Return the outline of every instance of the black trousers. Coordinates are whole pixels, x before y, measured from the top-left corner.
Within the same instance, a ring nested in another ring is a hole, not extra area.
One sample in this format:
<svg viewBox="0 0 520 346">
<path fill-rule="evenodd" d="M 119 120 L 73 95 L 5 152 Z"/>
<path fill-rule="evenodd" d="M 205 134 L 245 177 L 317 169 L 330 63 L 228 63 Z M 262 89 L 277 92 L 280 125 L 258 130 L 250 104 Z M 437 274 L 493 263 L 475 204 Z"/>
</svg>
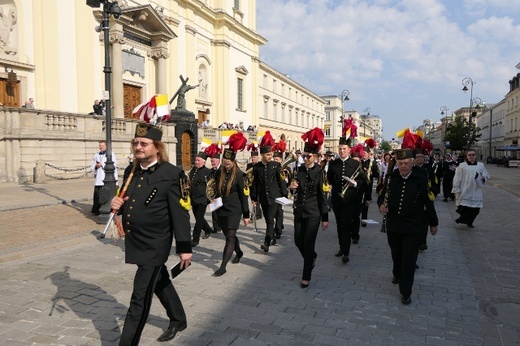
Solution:
<svg viewBox="0 0 520 346">
<path fill-rule="evenodd" d="M 264 242 L 268 244 L 270 244 L 272 239 L 275 237 L 274 233 L 275 223 L 275 219 L 278 209 L 279 204 L 277 203 L 270 204 L 266 203 L 261 203 L 261 207 L 263 211 L 264 217 L 266 224 L 266 233 Z"/>
<path fill-rule="evenodd" d="M 351 238 L 355 237 L 359 238 L 359 233 L 360 221 L 359 217 L 360 211 L 360 207 L 359 202 L 345 203 L 333 201 L 333 210 L 336 220 L 339 244 L 343 255 L 349 256 L 351 242 Z"/>
<path fill-rule="evenodd" d="M 317 256 L 315 249 L 315 245 L 320 223 L 320 218 L 314 218 L 294 219 L 294 241 L 304 260 L 302 280 L 311 280 L 311 276 L 314 260 Z"/>
<path fill-rule="evenodd" d="M 201 232 L 203 229 L 205 233 L 211 233 L 212 230 L 208 223 L 205 219 L 205 215 L 207 206 L 208 205 L 198 204 L 192 206 L 192 210 L 195 218 L 195 225 L 193 231 L 193 241 L 198 242 L 200 239 Z"/>
<path fill-rule="evenodd" d="M 170 280 L 166 265 L 156 266 L 149 266 L 139 265 L 134 279 L 133 290 L 129 308 L 126 317 L 119 345 L 124 346 L 129 346 L 138 345 L 140 338 L 148 317 L 154 292 L 165 309 L 170 321 L 169 328 L 186 322 L 186 315 L 180 299 Z"/>
<path fill-rule="evenodd" d="M 275 226 L 274 231 L 275 235 L 281 235 L 284 227 L 283 224 L 284 212 L 283 207 L 282 205 L 277 203 L 278 208 L 276 212 L 275 219 Z"/>
<path fill-rule="evenodd" d="M 456 220 L 460 223 L 469 225 L 473 225 L 474 220 L 475 220 L 479 213 L 480 209 L 480 208 L 469 207 L 459 205 L 461 206 L 458 206 L 456 211 L 460 214 L 460 217 Z"/>
<path fill-rule="evenodd" d="M 387 232 L 388 243 L 390 247 L 393 264 L 392 272 L 394 277 L 399 279 L 399 288 L 401 294 L 407 296 L 411 295 L 414 279 L 416 260 L 417 262 L 419 241 L 421 237 L 421 233 L 420 231 L 412 233 L 397 233 Z"/>
</svg>

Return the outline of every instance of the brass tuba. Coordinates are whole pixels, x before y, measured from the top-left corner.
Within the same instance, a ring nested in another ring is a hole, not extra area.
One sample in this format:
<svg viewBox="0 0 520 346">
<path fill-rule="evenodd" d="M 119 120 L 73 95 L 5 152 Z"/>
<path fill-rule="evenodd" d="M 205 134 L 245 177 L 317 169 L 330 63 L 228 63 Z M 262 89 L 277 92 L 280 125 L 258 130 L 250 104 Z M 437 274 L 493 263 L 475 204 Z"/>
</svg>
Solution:
<svg viewBox="0 0 520 346">
<path fill-rule="evenodd" d="M 217 195 L 217 186 L 215 178 L 214 179 L 213 177 L 206 181 L 206 197 L 212 202 L 214 201 Z"/>
<path fill-rule="evenodd" d="M 289 164 L 296 161 L 297 160 L 297 156 L 294 152 L 290 152 L 289 154 L 281 164 L 280 176 L 281 180 L 286 180 L 292 176 L 291 172 L 288 168 Z"/>
<path fill-rule="evenodd" d="M 189 180 L 185 173 L 181 171 L 180 178 L 180 190 L 181 198 L 180 202 L 181 206 L 187 210 L 191 209 L 190 189 L 190 185 Z"/>
</svg>

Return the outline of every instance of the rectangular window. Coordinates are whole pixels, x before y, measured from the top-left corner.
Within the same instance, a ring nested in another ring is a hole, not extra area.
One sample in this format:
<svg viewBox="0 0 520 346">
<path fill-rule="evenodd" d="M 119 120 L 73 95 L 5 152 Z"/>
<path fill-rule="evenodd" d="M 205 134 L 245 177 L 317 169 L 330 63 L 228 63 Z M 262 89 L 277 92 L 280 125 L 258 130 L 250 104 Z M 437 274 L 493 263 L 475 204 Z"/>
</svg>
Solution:
<svg viewBox="0 0 520 346">
<path fill-rule="evenodd" d="M 326 121 L 330 121 L 330 112 L 326 112 L 325 122 Z"/>
<path fill-rule="evenodd" d="M 331 133 L 331 131 L 330 127 L 327 127 L 325 131 L 325 136 L 330 137 Z"/>
<path fill-rule="evenodd" d="M 243 79 L 239 78 L 237 78 L 237 109 L 241 110 L 245 109 L 243 107 Z"/>
</svg>

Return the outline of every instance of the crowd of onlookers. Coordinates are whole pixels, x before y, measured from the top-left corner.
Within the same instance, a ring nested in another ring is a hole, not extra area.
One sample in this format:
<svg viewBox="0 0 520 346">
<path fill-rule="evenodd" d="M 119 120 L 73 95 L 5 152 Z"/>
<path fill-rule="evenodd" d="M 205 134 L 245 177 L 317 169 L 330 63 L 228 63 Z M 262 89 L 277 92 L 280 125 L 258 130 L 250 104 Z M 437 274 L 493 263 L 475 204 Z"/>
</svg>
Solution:
<svg viewBox="0 0 520 346">
<path fill-rule="evenodd" d="M 218 129 L 225 130 L 236 130 L 244 132 L 244 131 L 251 132 L 257 131 L 257 126 L 255 125 L 249 125 L 246 129 L 242 121 L 237 124 L 234 124 L 230 122 L 223 122 L 222 124 L 218 126 Z M 207 119 L 200 124 L 200 127 L 206 128 L 207 127 L 212 127 L 212 126 L 209 119 Z"/>
</svg>

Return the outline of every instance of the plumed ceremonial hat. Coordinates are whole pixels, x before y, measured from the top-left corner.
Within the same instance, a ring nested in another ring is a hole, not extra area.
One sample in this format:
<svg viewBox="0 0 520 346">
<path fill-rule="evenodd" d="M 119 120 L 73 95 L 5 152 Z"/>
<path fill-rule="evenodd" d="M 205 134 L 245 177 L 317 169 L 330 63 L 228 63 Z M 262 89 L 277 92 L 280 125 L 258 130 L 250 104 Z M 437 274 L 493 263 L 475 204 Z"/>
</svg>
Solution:
<svg viewBox="0 0 520 346">
<path fill-rule="evenodd" d="M 233 160 L 233 162 L 236 158 L 236 154 L 238 151 L 242 151 L 246 148 L 247 140 L 244 136 L 242 132 L 237 132 L 230 136 L 228 143 L 227 143 L 229 147 L 224 150 L 223 157 L 224 159 Z"/>
<path fill-rule="evenodd" d="M 141 138 L 146 138 L 154 140 L 161 141 L 163 132 L 161 128 L 157 126 L 146 123 L 137 123 L 134 138 L 140 137 Z"/>
<path fill-rule="evenodd" d="M 317 154 L 320 150 L 324 140 L 324 134 L 321 128 L 317 127 L 313 129 L 308 131 L 300 137 L 305 141 L 304 148 L 304 152 L 312 153 L 313 154 Z"/>
<path fill-rule="evenodd" d="M 266 131 L 260 143 L 260 152 L 261 154 L 265 154 L 271 152 L 272 149 L 271 149 L 275 142 L 270 132 L 271 131 Z"/>
<path fill-rule="evenodd" d="M 347 118 L 343 120 L 342 135 L 339 140 L 339 145 L 344 145 L 353 146 L 355 137 L 357 137 L 357 127 L 354 123 L 353 119 L 351 118 Z"/>
</svg>

